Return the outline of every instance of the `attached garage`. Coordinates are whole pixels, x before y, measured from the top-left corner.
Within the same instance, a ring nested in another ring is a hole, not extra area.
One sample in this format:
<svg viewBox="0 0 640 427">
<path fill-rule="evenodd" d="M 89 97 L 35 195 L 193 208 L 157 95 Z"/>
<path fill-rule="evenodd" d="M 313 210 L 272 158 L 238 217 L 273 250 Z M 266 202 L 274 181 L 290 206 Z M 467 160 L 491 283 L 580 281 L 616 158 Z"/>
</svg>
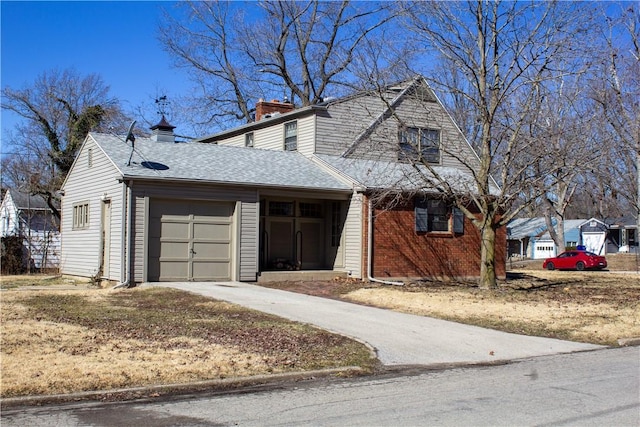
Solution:
<svg viewBox="0 0 640 427">
<path fill-rule="evenodd" d="M 151 199 L 149 206 L 148 275 L 148 281 L 226 281 L 232 279 L 233 223 L 235 202 L 227 202 Z"/>
</svg>

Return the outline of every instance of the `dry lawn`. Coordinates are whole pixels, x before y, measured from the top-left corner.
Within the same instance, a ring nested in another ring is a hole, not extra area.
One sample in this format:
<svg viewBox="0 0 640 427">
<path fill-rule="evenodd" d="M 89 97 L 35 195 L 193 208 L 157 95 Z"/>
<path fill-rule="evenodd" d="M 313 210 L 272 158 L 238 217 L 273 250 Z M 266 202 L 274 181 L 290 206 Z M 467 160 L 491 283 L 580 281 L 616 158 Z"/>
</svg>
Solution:
<svg viewBox="0 0 640 427">
<path fill-rule="evenodd" d="M 49 290 L 2 290 L 1 323 L 2 327 L 0 396 L 5 397 L 59 393 L 161 384 L 179 383 L 222 378 L 357 365 L 372 369 L 374 362 L 366 346 L 343 337 L 222 302 L 210 300 L 180 291 L 159 288 L 126 290 L 86 289 L 61 290 L 54 286 Z"/>
<path fill-rule="evenodd" d="M 497 291 L 486 291 L 467 287 L 419 284 L 403 288 L 378 286 L 373 288 L 363 288 L 344 294 L 343 298 L 352 301 L 419 315 L 423 315 L 522 334 L 552 337 L 576 341 L 616 346 L 619 338 L 640 337 L 640 277 L 636 275 L 588 272 L 583 273 L 569 272 L 522 271 L 517 279 L 508 281 Z"/>
<path fill-rule="evenodd" d="M 607 345 L 618 345 L 619 338 L 640 338 L 640 273 L 638 269 L 638 258 L 632 254 L 607 255 L 610 271 L 547 271 L 542 269 L 542 261 L 513 263 L 507 280 L 500 283 L 499 289 L 492 291 L 481 290 L 469 283 L 424 281 L 411 283 L 401 287 L 349 280 L 324 283 L 296 282 L 279 283 L 269 285 L 282 289 L 355 302 L 420 315 L 428 316 L 515 333 L 548 337 Z"/>
</svg>

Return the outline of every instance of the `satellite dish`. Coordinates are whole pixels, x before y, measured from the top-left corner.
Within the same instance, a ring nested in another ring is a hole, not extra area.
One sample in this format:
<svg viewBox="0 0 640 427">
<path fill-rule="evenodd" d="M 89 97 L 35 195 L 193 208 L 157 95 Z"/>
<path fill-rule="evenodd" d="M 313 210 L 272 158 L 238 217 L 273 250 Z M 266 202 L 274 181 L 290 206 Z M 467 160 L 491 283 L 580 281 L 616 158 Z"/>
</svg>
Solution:
<svg viewBox="0 0 640 427">
<path fill-rule="evenodd" d="M 126 142 L 131 141 L 133 147 L 135 141 L 135 137 L 133 134 L 133 130 L 136 123 L 135 119 L 130 125 L 128 131 L 125 141 Z"/>
<path fill-rule="evenodd" d="M 131 164 L 131 160 L 133 155 L 134 149 L 135 137 L 133 134 L 133 130 L 136 123 L 135 119 L 130 125 L 128 131 L 125 141 L 125 143 L 131 141 L 132 148 L 129 159 L 127 165 L 128 166 L 132 165 Z"/>
</svg>

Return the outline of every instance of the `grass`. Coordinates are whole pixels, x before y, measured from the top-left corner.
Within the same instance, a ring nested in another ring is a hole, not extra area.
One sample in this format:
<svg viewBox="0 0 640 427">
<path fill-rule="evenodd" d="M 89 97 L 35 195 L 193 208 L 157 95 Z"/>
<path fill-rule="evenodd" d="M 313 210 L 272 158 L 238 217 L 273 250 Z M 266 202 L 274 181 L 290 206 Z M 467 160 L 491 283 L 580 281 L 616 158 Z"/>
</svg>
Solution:
<svg viewBox="0 0 640 427">
<path fill-rule="evenodd" d="M 104 289 L 58 277 L 44 276 L 4 277 L 1 283 L 0 397 L 36 395 L 176 383 L 358 365 L 366 371 L 373 371 L 377 364 L 366 345 L 305 325 L 180 291 L 160 288 Z M 640 274 L 617 274 L 613 272 L 548 272 L 529 262 L 515 271 L 497 290 L 486 291 L 453 282 L 416 282 L 403 287 L 382 286 L 355 280 L 339 280 L 328 282 L 283 282 L 269 285 L 282 289 L 361 303 L 516 333 L 611 345 L 616 345 L 619 337 L 640 337 Z M 634 256 L 607 258 L 624 270 L 637 261 Z"/>
<path fill-rule="evenodd" d="M 86 290 L 8 291 L 2 293 L 2 357 L 0 395 L 4 397 L 61 393 L 172 383 L 349 366 L 360 366 L 367 370 L 373 369 L 376 362 L 366 346 L 344 337 L 223 302 L 211 300 L 181 291 L 157 288 L 113 291 L 101 289 Z"/>
</svg>

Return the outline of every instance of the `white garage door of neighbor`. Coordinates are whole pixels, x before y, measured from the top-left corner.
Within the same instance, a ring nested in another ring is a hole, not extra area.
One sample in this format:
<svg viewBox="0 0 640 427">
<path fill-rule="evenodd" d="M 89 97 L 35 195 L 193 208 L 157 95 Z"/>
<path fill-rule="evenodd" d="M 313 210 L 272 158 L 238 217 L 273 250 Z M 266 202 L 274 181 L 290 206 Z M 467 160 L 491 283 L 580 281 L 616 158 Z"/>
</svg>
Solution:
<svg viewBox="0 0 640 427">
<path fill-rule="evenodd" d="M 160 200 L 152 199 L 150 205 L 148 267 L 148 281 L 222 281 L 231 280 L 232 223 L 234 203 L 221 202 Z"/>
<path fill-rule="evenodd" d="M 604 251 L 604 246 L 606 236 L 604 232 L 583 232 L 582 235 L 583 244 L 586 248 L 587 251 L 592 252 L 599 255 L 602 255 Z"/>
<path fill-rule="evenodd" d="M 534 251 L 534 259 L 543 259 L 557 256 L 556 255 L 556 251 L 554 241 L 548 240 L 550 241 L 539 241 L 535 242 Z"/>
</svg>

